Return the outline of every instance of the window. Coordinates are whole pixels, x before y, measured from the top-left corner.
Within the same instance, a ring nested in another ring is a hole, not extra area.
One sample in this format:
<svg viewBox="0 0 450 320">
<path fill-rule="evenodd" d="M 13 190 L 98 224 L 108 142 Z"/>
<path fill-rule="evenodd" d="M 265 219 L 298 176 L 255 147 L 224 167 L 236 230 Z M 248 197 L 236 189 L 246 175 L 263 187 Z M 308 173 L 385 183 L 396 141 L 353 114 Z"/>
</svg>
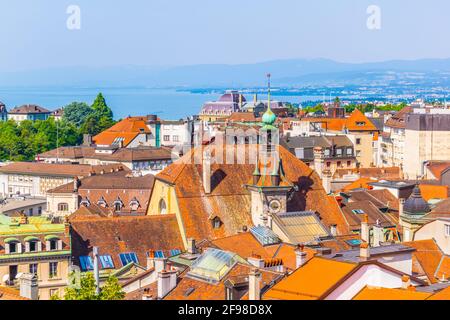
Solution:
<svg viewBox="0 0 450 320">
<path fill-rule="evenodd" d="M 40 205 L 38 208 L 38 215 L 42 215 L 42 208 Z"/>
<path fill-rule="evenodd" d="M 17 253 L 18 251 L 18 243 L 16 242 L 10 242 L 9 245 L 9 253 Z"/>
<path fill-rule="evenodd" d="M 130 253 L 123 253 L 119 254 L 119 257 L 121 261 L 123 267 L 124 266 L 125 266 L 132 262 L 137 263 L 138 263 L 138 259 L 136 253 L 132 252 Z"/>
<path fill-rule="evenodd" d="M 57 277 L 58 273 L 58 262 L 50 262 L 49 265 L 49 278 L 53 278 Z"/>
<path fill-rule="evenodd" d="M 161 199 L 159 203 L 159 213 L 162 214 L 166 214 L 167 212 L 166 201 L 165 203 L 164 199 Z"/>
<path fill-rule="evenodd" d="M 49 249 L 50 251 L 54 251 L 58 249 L 57 242 L 58 244 L 58 240 L 54 239 L 49 241 L 49 246 L 50 244 Z"/>
<path fill-rule="evenodd" d="M 367 123 L 365 122 L 356 122 L 356 125 L 359 126 L 363 126 Z"/>
<path fill-rule="evenodd" d="M 163 138 L 163 140 L 167 142 L 170 141 L 170 135 L 164 135 Z"/>
<path fill-rule="evenodd" d="M 58 211 L 67 212 L 69 209 L 68 203 L 58 203 Z"/>
<path fill-rule="evenodd" d="M 355 214 L 364 214 L 365 213 L 364 210 L 360 209 L 355 209 L 351 211 Z"/>
<path fill-rule="evenodd" d="M 350 167 L 351 165 L 351 161 L 347 161 L 347 167 Z"/>
<path fill-rule="evenodd" d="M 356 155 L 357 157 L 361 156 L 361 151 L 359 150 L 356 151 Z"/>
<path fill-rule="evenodd" d="M 103 269 L 114 269 L 114 264 L 112 259 L 110 255 L 103 255 L 99 256 L 100 261 Z"/>
<path fill-rule="evenodd" d="M 33 215 L 33 208 L 29 208 L 28 215 L 31 216 Z"/>
<path fill-rule="evenodd" d="M 445 225 L 445 233 L 446 237 L 450 237 L 450 225 Z"/>
<path fill-rule="evenodd" d="M 331 165 L 331 162 L 327 162 L 326 165 L 328 167 L 332 166 Z"/>
<path fill-rule="evenodd" d="M 80 261 L 80 265 L 83 272 L 84 271 L 93 270 L 94 266 L 92 259 L 90 256 L 81 256 L 79 257 Z"/>
<path fill-rule="evenodd" d="M 361 138 L 356 138 L 356 144 L 359 145 L 361 144 Z"/>
<path fill-rule="evenodd" d="M 221 228 L 220 227 L 222 223 L 219 217 L 215 217 L 212 221 L 213 227 L 215 229 Z"/>
<path fill-rule="evenodd" d="M 352 148 L 347 148 L 347 155 L 352 155 L 353 153 Z"/>
<path fill-rule="evenodd" d="M 178 135 L 174 135 L 173 138 L 173 142 L 179 142 L 179 136 Z"/>
<path fill-rule="evenodd" d="M 341 161 L 338 161 L 337 164 L 338 167 L 341 167 L 342 164 Z"/>
<path fill-rule="evenodd" d="M 38 241 L 29 241 L 29 252 L 37 252 L 38 250 Z"/>
<path fill-rule="evenodd" d="M 324 153 L 326 157 L 327 156 L 330 156 L 330 150 L 329 149 L 325 149 Z"/>
<path fill-rule="evenodd" d="M 34 263 L 35 264 L 30 264 L 29 267 L 29 273 L 33 274 L 37 274 L 38 270 L 38 264 Z"/>
</svg>

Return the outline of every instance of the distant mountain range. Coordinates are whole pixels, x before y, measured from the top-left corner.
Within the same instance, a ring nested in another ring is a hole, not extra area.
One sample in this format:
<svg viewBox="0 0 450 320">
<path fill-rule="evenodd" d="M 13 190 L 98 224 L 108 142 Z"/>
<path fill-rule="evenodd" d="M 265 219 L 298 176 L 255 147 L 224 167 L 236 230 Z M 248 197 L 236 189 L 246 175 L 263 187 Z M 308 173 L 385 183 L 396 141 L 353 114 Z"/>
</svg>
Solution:
<svg viewBox="0 0 450 320">
<path fill-rule="evenodd" d="M 272 73 L 274 86 L 341 85 L 394 85 L 399 84 L 429 86 L 450 86 L 450 59 L 426 59 L 410 61 L 398 60 L 370 63 L 344 63 L 326 59 L 294 59 L 290 60 L 280 60 L 251 64 L 228 65 L 220 64 L 165 67 L 132 66 L 112 67 L 77 67 L 57 68 L 16 72 L 0 72 L 0 86 L 5 87 L 30 86 L 70 86 L 93 87 L 182 87 L 193 88 L 226 87 L 233 88 L 257 86 L 264 86 L 266 73 Z"/>
</svg>

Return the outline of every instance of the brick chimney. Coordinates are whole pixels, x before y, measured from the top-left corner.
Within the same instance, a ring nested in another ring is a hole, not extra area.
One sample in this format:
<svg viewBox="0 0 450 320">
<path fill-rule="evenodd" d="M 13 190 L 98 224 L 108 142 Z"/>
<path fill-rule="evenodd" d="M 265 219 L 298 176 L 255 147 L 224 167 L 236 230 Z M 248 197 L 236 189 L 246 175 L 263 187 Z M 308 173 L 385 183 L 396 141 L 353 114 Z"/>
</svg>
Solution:
<svg viewBox="0 0 450 320">
<path fill-rule="evenodd" d="M 176 287 L 177 281 L 177 275 L 176 271 L 167 271 L 165 270 L 161 272 L 158 272 L 157 283 L 157 291 L 158 299 L 162 299 L 171 291 Z"/>
<path fill-rule="evenodd" d="M 252 256 L 247 258 L 247 261 L 252 265 L 258 268 L 264 268 L 264 259 L 261 258 L 261 256 L 253 254 Z"/>
<path fill-rule="evenodd" d="M 322 178 L 322 174 L 324 163 L 324 151 L 322 147 L 316 147 L 313 149 L 314 155 L 314 168 L 320 178 Z"/>
<path fill-rule="evenodd" d="M 167 259 L 165 258 L 154 258 L 154 264 L 155 272 L 161 272 L 165 270 L 167 266 Z"/>
<path fill-rule="evenodd" d="M 384 242 L 384 229 L 381 225 L 380 226 L 378 221 L 377 220 L 377 224 L 373 226 L 373 242 L 372 246 L 375 247 L 377 247 L 381 245 L 381 242 Z"/>
<path fill-rule="evenodd" d="M 329 194 L 331 193 L 331 189 L 332 173 L 330 170 L 324 170 L 322 173 L 322 183 L 323 187 L 327 194 Z"/>
<path fill-rule="evenodd" d="M 196 254 L 197 250 L 196 249 L 196 240 L 193 238 L 188 238 L 187 241 L 187 252 L 190 254 Z"/>
<path fill-rule="evenodd" d="M 370 258 L 370 250 L 369 246 L 367 242 L 362 242 L 360 246 L 360 258 L 363 260 L 369 260 Z"/>
<path fill-rule="evenodd" d="M 209 150 L 205 150 L 203 154 L 202 169 L 202 173 L 203 185 L 205 194 L 210 194 L 211 192 L 211 155 Z"/>
<path fill-rule="evenodd" d="M 296 259 L 296 267 L 297 269 L 301 267 L 306 263 L 307 259 L 307 254 L 304 250 L 304 246 L 303 245 L 299 245 L 295 251 Z"/>
<path fill-rule="evenodd" d="M 249 275 L 249 300 L 260 300 L 261 298 L 261 274 L 259 270 L 255 268 L 253 269 L 252 269 Z"/>
<path fill-rule="evenodd" d="M 78 190 L 80 183 L 78 176 L 75 176 L 73 182 L 73 188 L 74 192 L 78 192 Z"/>
<path fill-rule="evenodd" d="M 154 250 L 150 251 L 147 258 L 146 263 L 147 270 L 149 270 L 155 267 L 154 255 L 154 251 L 152 251 Z"/>
<path fill-rule="evenodd" d="M 368 243 L 369 243 L 370 239 L 369 240 L 370 234 L 368 220 L 368 216 L 367 214 L 363 214 L 361 224 L 361 233 L 360 235 L 362 240 Z"/>
</svg>

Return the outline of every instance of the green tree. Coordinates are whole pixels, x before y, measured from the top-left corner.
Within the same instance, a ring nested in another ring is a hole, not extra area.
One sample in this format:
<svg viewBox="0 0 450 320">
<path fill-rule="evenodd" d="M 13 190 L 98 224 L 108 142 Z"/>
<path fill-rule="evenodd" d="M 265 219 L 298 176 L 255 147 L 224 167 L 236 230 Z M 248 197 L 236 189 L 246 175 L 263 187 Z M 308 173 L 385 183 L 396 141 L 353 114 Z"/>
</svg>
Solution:
<svg viewBox="0 0 450 320">
<path fill-rule="evenodd" d="M 68 122 L 69 123 L 71 123 L 77 127 L 81 126 L 85 121 L 87 117 L 93 113 L 93 109 L 87 104 L 83 102 L 72 102 L 72 103 L 64 107 L 64 110 L 62 119 Z"/>
<path fill-rule="evenodd" d="M 102 117 L 110 118 L 112 121 L 113 115 L 113 113 L 111 109 L 107 106 L 106 101 L 102 94 L 103 93 L 99 93 L 91 107 L 93 112 L 97 118 L 97 119 L 104 118 Z"/>
<path fill-rule="evenodd" d="M 93 273 L 89 272 L 82 275 L 80 281 L 80 287 L 69 287 L 65 289 L 65 293 L 64 298 L 66 300 L 120 300 L 124 298 L 125 294 L 122 289 L 118 282 L 118 279 L 114 277 L 110 276 L 102 287 L 101 286 L 100 294 L 96 294 L 96 288 L 95 281 Z"/>
</svg>

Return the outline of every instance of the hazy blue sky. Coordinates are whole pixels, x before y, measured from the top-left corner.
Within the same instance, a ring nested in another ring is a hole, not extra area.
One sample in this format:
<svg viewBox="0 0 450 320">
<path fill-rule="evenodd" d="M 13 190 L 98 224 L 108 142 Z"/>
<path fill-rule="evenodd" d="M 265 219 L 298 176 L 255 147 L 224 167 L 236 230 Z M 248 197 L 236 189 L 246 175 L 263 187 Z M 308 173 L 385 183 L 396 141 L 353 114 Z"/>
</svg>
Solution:
<svg viewBox="0 0 450 320">
<path fill-rule="evenodd" d="M 307 1 L 297 0 L 130 0 L 126 1 L 104 0 L 0 0 L 0 70 L 10 70 L 64 66 L 155 65 L 175 65 L 209 63 L 250 63 L 275 59 L 298 58 L 328 58 L 348 62 L 378 61 L 392 59 L 442 58 L 450 57 L 450 43 L 448 39 L 450 28 L 450 1 L 446 0 L 311 0 Z M 81 30 L 71 31 L 66 28 L 66 9 L 71 3 L 81 7 Z M 366 10 L 371 3 L 381 7 L 381 30 L 369 30 L 366 26 L 367 15 Z"/>
</svg>

